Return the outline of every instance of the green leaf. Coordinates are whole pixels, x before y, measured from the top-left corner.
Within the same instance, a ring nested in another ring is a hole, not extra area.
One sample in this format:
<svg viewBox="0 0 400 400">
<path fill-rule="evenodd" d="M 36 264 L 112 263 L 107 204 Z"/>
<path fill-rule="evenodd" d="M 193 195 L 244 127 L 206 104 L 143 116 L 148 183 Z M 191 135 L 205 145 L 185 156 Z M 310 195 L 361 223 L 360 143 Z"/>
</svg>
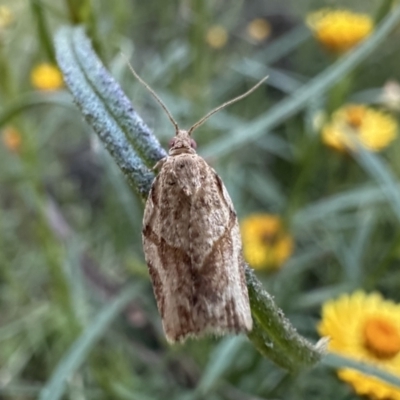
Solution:
<svg viewBox="0 0 400 400">
<path fill-rule="evenodd" d="M 253 320 L 254 324 L 253 331 L 249 333 L 248 337 L 260 352 L 271 359 L 279 365 L 293 372 L 312 366 L 320 360 L 324 350 L 317 345 L 314 345 L 298 334 L 296 330 L 282 312 L 275 304 L 271 296 L 263 288 L 251 269 L 246 267 L 246 276 Z"/>
</svg>

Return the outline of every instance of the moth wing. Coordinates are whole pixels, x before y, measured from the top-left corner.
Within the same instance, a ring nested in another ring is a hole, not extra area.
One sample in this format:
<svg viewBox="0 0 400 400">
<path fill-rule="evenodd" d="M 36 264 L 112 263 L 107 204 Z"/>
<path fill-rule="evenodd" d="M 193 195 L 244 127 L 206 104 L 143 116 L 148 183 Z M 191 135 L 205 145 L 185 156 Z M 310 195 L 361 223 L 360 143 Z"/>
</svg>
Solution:
<svg viewBox="0 0 400 400">
<path fill-rule="evenodd" d="M 193 331 L 192 312 L 192 298 L 193 298 L 190 268 L 190 260 L 182 240 L 187 239 L 187 235 L 178 234 L 184 222 L 188 220 L 189 204 L 180 204 L 176 199 L 175 186 L 168 185 L 169 177 L 168 164 L 162 169 L 153 184 L 145 206 L 142 237 L 145 256 L 151 278 L 159 312 L 161 316 L 164 330 L 168 341 L 172 342 L 181 341 Z M 183 227 L 184 231 L 188 229 Z"/>
<path fill-rule="evenodd" d="M 197 332 L 205 331 L 217 334 L 247 332 L 252 329 L 252 321 L 244 269 L 244 264 L 240 231 L 236 213 L 229 195 L 221 179 L 215 171 L 206 164 L 208 169 L 206 180 L 203 185 L 192 205 L 192 215 L 197 215 L 197 232 L 204 233 L 198 237 L 195 232 L 190 239 L 191 249 L 193 285 L 196 296 L 193 319 L 194 329 Z"/>
<path fill-rule="evenodd" d="M 160 261 L 158 253 L 159 241 L 159 230 L 156 223 L 157 221 L 159 212 L 157 208 L 158 196 L 159 176 L 157 176 L 153 183 L 146 202 L 145 207 L 143 221 L 142 239 L 145 257 L 152 283 L 154 293 L 159 311 L 161 315 L 163 314 L 164 304 L 164 296 L 163 283 L 162 283 L 159 271 Z"/>
</svg>

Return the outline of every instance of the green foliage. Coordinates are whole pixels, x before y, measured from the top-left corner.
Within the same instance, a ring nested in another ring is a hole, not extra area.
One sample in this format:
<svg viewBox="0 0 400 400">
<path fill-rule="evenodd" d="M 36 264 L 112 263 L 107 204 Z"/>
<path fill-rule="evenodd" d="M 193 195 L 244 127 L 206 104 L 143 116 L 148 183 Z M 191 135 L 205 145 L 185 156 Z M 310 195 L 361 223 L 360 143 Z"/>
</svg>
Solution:
<svg viewBox="0 0 400 400">
<path fill-rule="evenodd" d="M 275 273 L 259 272 L 258 277 L 299 333 L 314 342 L 318 340 L 316 330 L 321 304 L 341 293 L 359 288 L 378 291 L 400 303 L 399 238 L 398 230 L 400 214 L 398 140 L 380 154 L 362 150 L 346 155 L 336 153 L 322 145 L 315 121 L 321 111 L 332 111 L 330 106 L 355 101 L 379 105 L 384 82 L 398 77 L 398 37 L 399 5 L 388 13 L 393 2 L 383 2 L 376 8 L 355 1 L 353 6 L 382 20 L 372 36 L 353 51 L 335 60 L 314 42 L 303 22 L 311 3 L 301 0 L 279 8 L 280 2 L 194 2 L 125 1 L 53 1 L 4 2 L 13 14 L 13 23 L 0 29 L 0 133 L 12 126 L 22 136 L 18 151 L 0 142 L 0 397 L 6 399 L 243 399 L 357 399 L 350 387 L 338 380 L 333 370 L 347 364 L 398 385 L 399 378 L 362 364 L 328 355 L 319 366 L 291 374 L 264 358 L 246 337 L 209 338 L 176 346 L 166 345 L 141 249 L 142 198 L 133 188 L 144 175 L 142 196 L 152 178 L 150 167 L 164 150 L 152 154 L 140 137 L 129 137 L 135 130 L 128 107 L 121 116 L 119 108 L 100 109 L 114 93 L 90 80 L 96 65 L 84 72 L 81 101 L 96 92 L 96 112 L 116 122 L 109 129 L 128 139 L 135 151 L 127 157 L 132 163 L 117 166 L 131 174 L 128 182 L 98 142 L 65 88 L 56 92 L 35 91 L 30 82 L 30 73 L 37 63 L 54 61 L 53 35 L 64 25 L 82 24 L 100 58 L 131 100 L 134 108 L 165 146 L 174 130 L 159 107 L 130 74 L 121 52 L 133 60 L 134 66 L 163 99 L 182 127 L 189 126 L 213 107 L 246 90 L 257 79 L 269 73 L 268 85 L 239 103 L 213 116 L 196 134 L 199 151 L 222 176 L 241 218 L 255 211 L 281 214 L 296 241 L 296 250 L 284 267 Z M 245 31 L 248 21 L 263 16 L 272 24 L 272 34 L 268 40 L 254 42 Z M 220 24 L 228 31 L 228 43 L 221 49 L 212 48 L 205 39 L 209 26 Z M 270 338 L 260 336 L 251 339 L 265 346 Z M 74 55 L 82 67 L 83 63 L 83 51 Z M 327 4 L 314 0 L 313 9 Z M 94 129 L 101 137 L 109 132 Z"/>
</svg>

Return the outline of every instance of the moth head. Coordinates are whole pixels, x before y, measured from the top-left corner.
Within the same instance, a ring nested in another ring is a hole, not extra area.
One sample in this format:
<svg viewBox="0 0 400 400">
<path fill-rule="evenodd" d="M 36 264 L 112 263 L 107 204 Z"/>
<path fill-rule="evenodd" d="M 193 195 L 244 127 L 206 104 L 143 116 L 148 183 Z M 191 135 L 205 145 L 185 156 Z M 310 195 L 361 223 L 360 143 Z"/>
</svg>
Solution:
<svg viewBox="0 0 400 400">
<path fill-rule="evenodd" d="M 193 154 L 196 153 L 196 149 L 197 145 L 195 141 L 190 136 L 188 131 L 184 130 L 180 130 L 178 129 L 175 137 L 172 138 L 169 143 L 169 155 L 175 155 L 181 153 L 189 153 Z"/>
</svg>

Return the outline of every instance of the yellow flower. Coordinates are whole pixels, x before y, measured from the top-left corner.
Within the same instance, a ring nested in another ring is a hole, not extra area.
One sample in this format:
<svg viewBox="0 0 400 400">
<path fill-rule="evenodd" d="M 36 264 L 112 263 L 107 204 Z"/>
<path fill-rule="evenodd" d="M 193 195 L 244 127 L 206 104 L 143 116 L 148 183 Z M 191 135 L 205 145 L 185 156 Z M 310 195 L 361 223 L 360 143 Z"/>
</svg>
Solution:
<svg viewBox="0 0 400 400">
<path fill-rule="evenodd" d="M 330 337 L 329 350 L 341 355 L 371 364 L 393 374 L 400 375 L 400 305 L 384 299 L 377 293 L 367 295 L 360 290 L 350 295 L 343 295 L 336 300 L 330 300 L 323 305 L 322 312 L 322 319 L 318 327 L 319 335 Z M 338 371 L 339 378 L 351 384 L 359 395 L 367 395 L 373 399 L 400 400 L 400 389 L 384 382 L 376 378 L 365 375 L 353 369 L 345 368 Z"/>
<path fill-rule="evenodd" d="M 244 258 L 251 266 L 257 269 L 279 269 L 292 253 L 294 245 L 293 239 L 285 230 L 279 217 L 274 215 L 264 214 L 253 214 L 246 218 L 241 223 L 241 229 L 243 244 Z"/>
<path fill-rule="evenodd" d="M 306 21 L 308 26 L 312 31 L 316 39 L 329 50 L 339 53 L 349 50 L 372 33 L 374 26 L 373 20 L 366 14 L 360 14 L 345 10 L 334 10 L 326 8 L 309 14 Z"/>
<path fill-rule="evenodd" d="M 13 21 L 13 16 L 9 8 L 5 6 L 0 6 L 0 30 L 1 30 L 10 26 Z"/>
<path fill-rule="evenodd" d="M 59 69 L 55 65 L 44 63 L 38 65 L 32 70 L 31 75 L 31 82 L 33 86 L 37 89 L 45 91 L 57 90 L 63 87 L 63 78 L 61 73 Z"/>
<path fill-rule="evenodd" d="M 247 32 L 250 37 L 255 40 L 259 42 L 263 41 L 264 40 L 270 35 L 271 31 L 271 25 L 266 20 L 261 18 L 257 18 L 250 22 L 247 27 Z"/>
<path fill-rule="evenodd" d="M 226 29 L 223 27 L 218 25 L 214 25 L 208 29 L 206 36 L 206 40 L 210 47 L 217 49 L 219 49 L 225 46 L 228 40 L 228 35 Z"/>
<path fill-rule="evenodd" d="M 14 128 L 10 126 L 5 128 L 2 133 L 2 141 L 5 147 L 11 151 L 14 152 L 18 152 L 20 148 L 22 140 L 21 137 L 20 133 Z"/>
<path fill-rule="evenodd" d="M 363 146 L 372 151 L 378 151 L 388 146 L 397 136 L 397 132 L 398 128 L 396 120 L 388 114 L 363 105 L 350 104 L 341 108 L 334 113 L 330 122 L 325 125 L 322 130 L 322 139 L 325 144 L 337 150 L 345 152 L 348 149 L 354 147 L 351 134 L 355 135 Z"/>
</svg>

